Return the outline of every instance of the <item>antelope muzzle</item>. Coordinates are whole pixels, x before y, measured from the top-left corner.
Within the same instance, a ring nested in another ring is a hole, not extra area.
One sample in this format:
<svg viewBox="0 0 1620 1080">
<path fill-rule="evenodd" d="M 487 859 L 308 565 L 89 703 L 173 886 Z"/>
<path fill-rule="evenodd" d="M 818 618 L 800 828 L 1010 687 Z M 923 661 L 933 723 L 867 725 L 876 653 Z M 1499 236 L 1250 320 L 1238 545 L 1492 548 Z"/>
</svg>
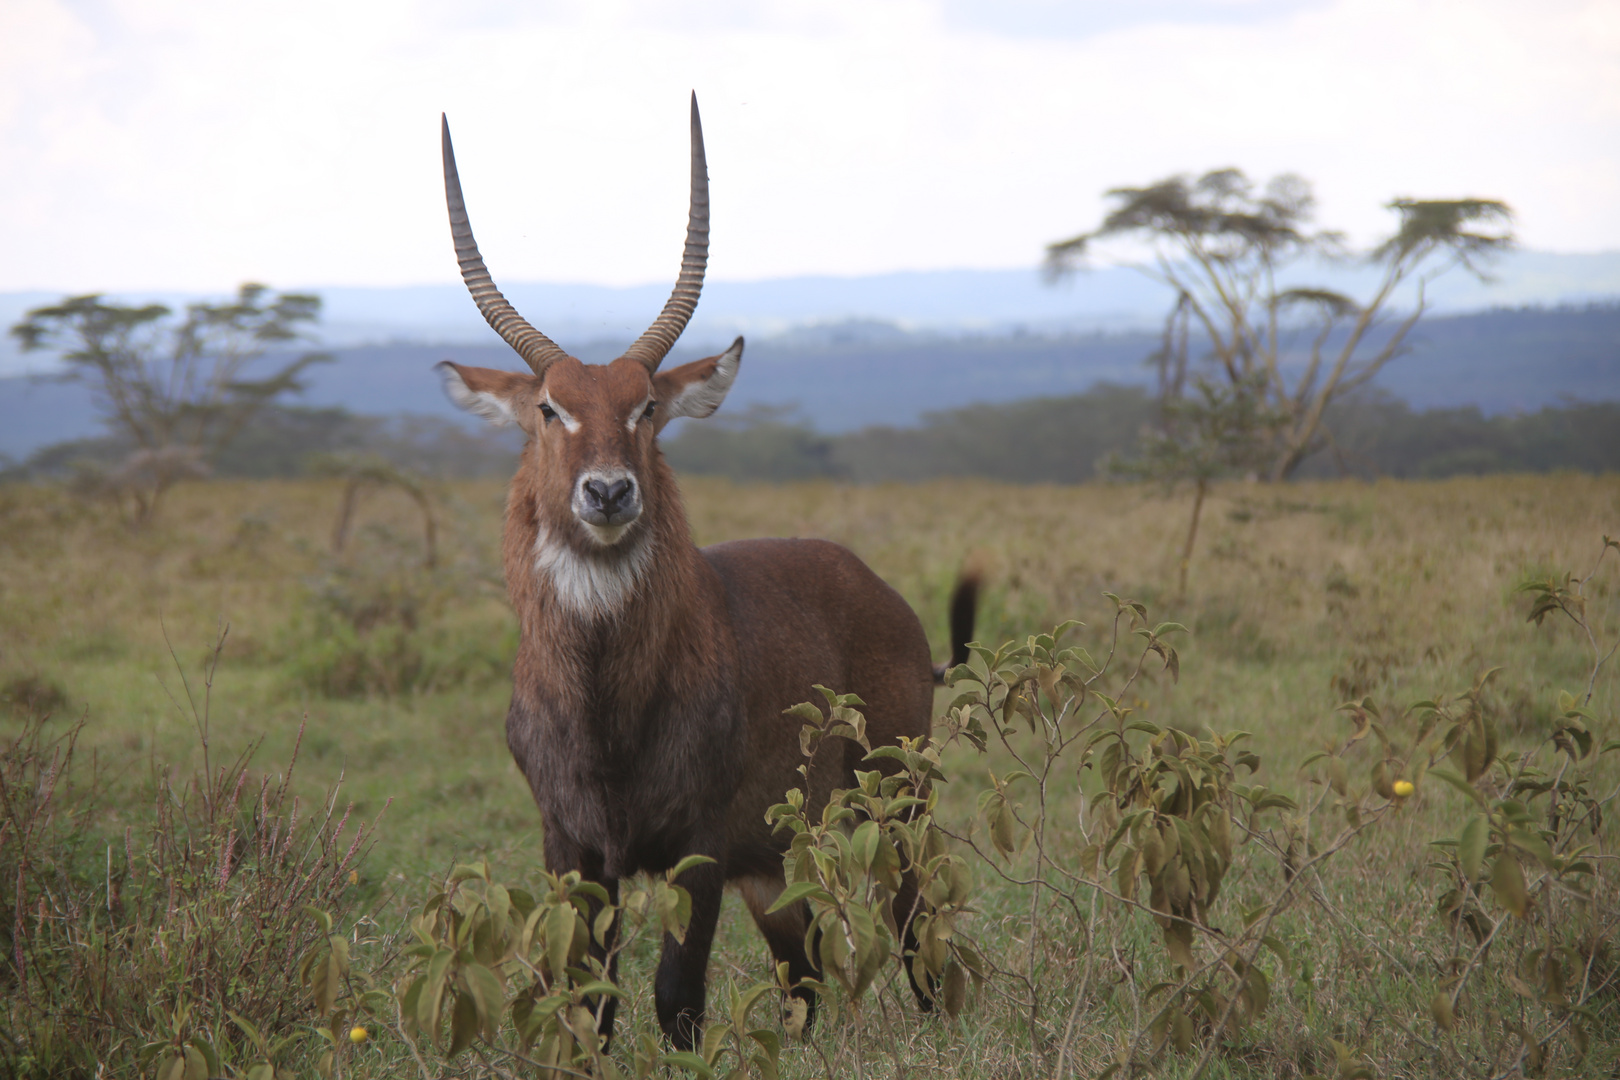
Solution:
<svg viewBox="0 0 1620 1080">
<path fill-rule="evenodd" d="M 593 471 L 582 476 L 577 483 L 572 503 L 573 512 L 599 542 L 610 545 L 617 542 L 642 513 L 642 501 L 639 487 L 633 474 L 622 471 Z"/>
</svg>

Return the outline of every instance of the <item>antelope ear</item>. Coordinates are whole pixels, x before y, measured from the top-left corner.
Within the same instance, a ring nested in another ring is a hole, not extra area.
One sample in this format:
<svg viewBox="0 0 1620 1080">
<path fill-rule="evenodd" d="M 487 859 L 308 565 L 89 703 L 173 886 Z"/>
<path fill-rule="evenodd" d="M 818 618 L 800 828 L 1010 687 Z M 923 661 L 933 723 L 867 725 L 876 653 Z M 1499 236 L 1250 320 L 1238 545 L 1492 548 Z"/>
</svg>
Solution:
<svg viewBox="0 0 1620 1080">
<path fill-rule="evenodd" d="M 535 379 L 531 376 L 497 370 L 459 365 L 445 360 L 434 367 L 441 375 L 446 396 L 457 406 L 482 417 L 493 426 L 497 427 L 519 422 L 521 399 L 532 395 Z"/>
<path fill-rule="evenodd" d="M 658 374 L 653 379 L 655 394 L 660 404 L 655 415 L 659 418 L 659 427 L 678 417 L 704 418 L 713 414 L 723 401 L 736 377 L 745 341 L 740 335 L 725 352 L 716 356 L 692 362 Z"/>
</svg>

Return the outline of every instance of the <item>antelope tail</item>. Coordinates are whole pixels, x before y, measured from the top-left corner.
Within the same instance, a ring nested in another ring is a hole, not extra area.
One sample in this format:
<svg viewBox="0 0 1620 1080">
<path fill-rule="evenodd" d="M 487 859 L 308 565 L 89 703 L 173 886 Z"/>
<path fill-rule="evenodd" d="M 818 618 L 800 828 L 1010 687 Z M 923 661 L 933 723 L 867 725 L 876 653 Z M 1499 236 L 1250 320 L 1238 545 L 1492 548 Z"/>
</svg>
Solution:
<svg viewBox="0 0 1620 1080">
<path fill-rule="evenodd" d="M 964 566 L 959 575 L 951 597 L 948 616 L 951 656 L 948 662 L 933 666 L 935 684 L 943 684 L 948 669 L 966 663 L 970 655 L 968 645 L 974 638 L 974 627 L 978 595 L 982 580 L 982 571 L 976 566 Z"/>
</svg>

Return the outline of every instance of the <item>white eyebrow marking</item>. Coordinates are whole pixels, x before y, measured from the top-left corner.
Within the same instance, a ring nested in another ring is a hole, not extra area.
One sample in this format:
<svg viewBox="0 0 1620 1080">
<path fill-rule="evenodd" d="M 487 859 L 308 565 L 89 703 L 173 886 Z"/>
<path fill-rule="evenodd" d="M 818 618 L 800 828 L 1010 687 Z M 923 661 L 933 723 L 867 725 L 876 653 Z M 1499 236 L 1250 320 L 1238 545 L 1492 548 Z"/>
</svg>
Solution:
<svg viewBox="0 0 1620 1080">
<path fill-rule="evenodd" d="M 653 400 L 650 393 L 642 402 L 633 409 L 629 415 L 626 424 L 627 430 L 633 433 L 643 416 L 647 407 Z"/>
<path fill-rule="evenodd" d="M 576 433 L 580 427 L 579 422 L 569 413 L 555 402 L 550 396 L 548 391 L 544 402 L 554 411 L 569 433 Z"/>
</svg>

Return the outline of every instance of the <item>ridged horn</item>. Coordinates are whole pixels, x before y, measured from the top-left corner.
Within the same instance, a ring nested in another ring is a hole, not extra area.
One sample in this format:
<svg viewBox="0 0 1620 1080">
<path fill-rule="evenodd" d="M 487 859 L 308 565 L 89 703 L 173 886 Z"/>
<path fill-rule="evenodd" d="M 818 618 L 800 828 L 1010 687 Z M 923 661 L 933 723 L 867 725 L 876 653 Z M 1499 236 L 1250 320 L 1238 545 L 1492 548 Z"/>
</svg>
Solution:
<svg viewBox="0 0 1620 1080">
<path fill-rule="evenodd" d="M 649 372 L 655 372 L 686 326 L 698 303 L 707 261 L 709 229 L 709 196 L 705 154 L 698 106 L 694 92 L 691 99 L 691 167 L 689 221 L 680 274 L 671 295 L 657 319 L 623 355 L 645 364 Z"/>
<path fill-rule="evenodd" d="M 465 206 L 454 156 L 447 118 L 441 113 L 443 166 L 446 198 L 455 252 L 462 277 L 479 310 L 489 324 L 528 364 L 538 376 L 543 376 L 550 364 L 569 355 L 524 319 L 496 287 L 483 261 L 475 241 Z"/>
</svg>

